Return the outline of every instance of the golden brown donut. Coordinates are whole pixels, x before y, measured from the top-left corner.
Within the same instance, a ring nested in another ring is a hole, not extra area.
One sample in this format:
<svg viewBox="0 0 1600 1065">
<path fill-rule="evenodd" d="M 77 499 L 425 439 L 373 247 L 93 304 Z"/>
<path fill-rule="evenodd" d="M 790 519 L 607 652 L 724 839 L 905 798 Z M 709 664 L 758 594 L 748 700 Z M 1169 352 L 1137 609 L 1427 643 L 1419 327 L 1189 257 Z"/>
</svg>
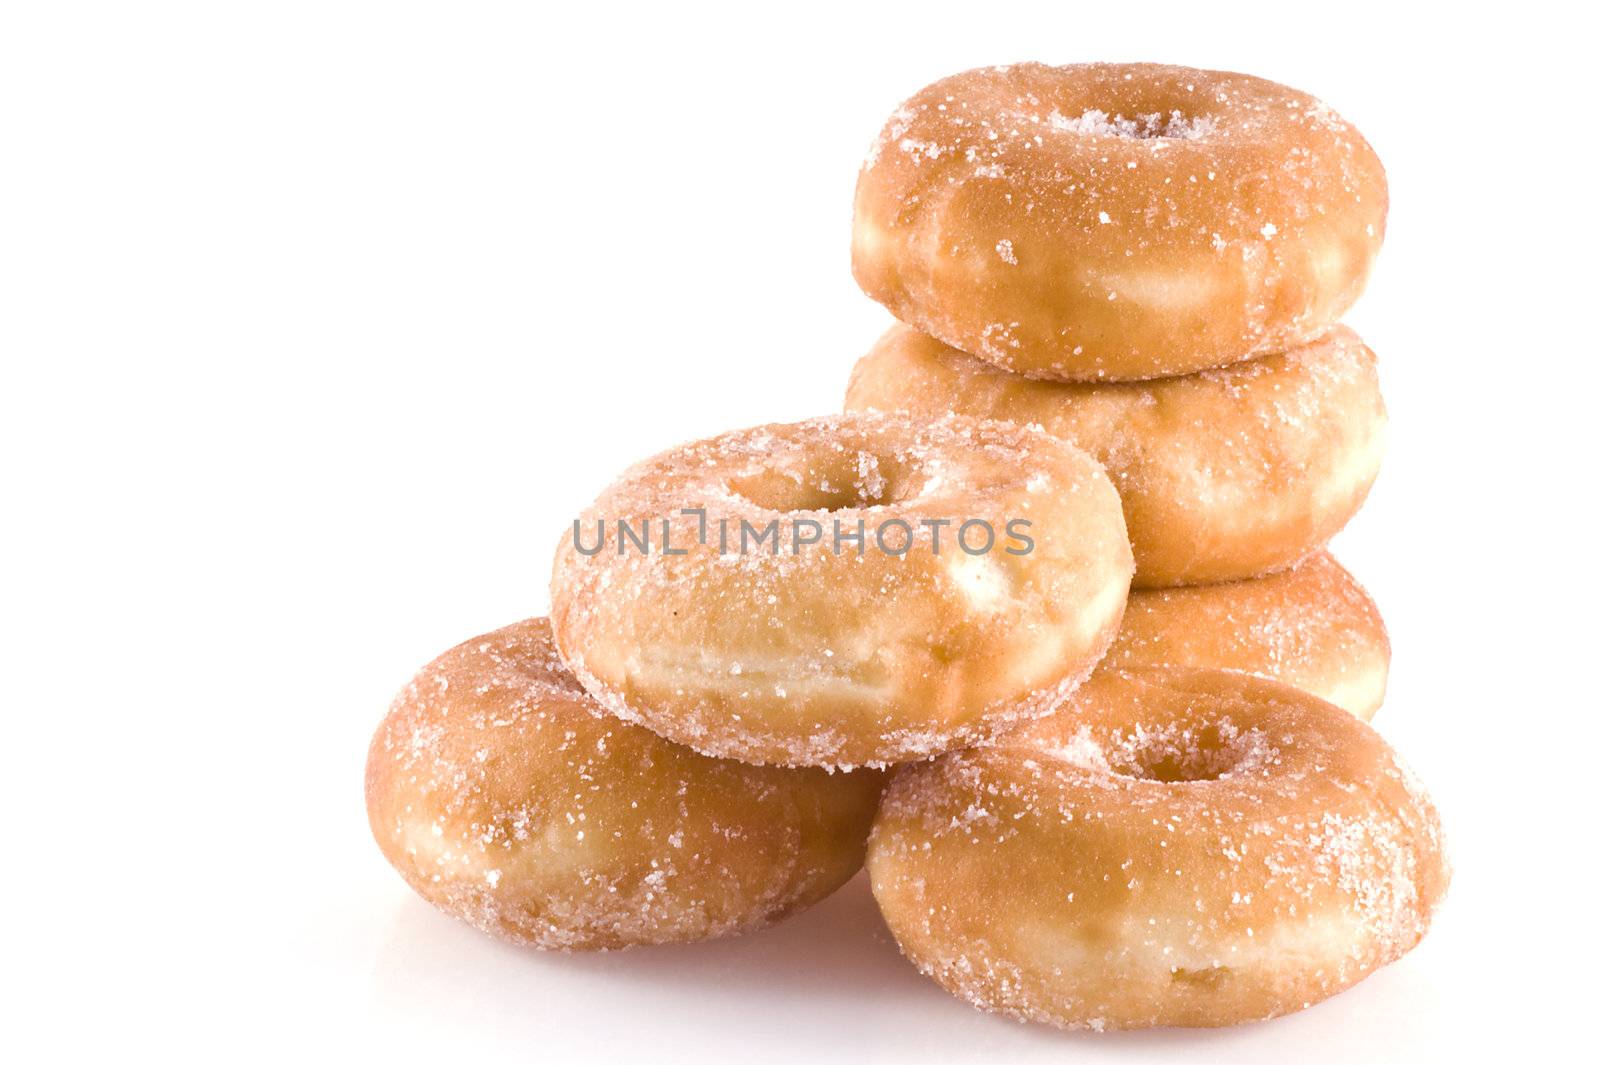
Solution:
<svg viewBox="0 0 1600 1065">
<path fill-rule="evenodd" d="M 1259 1020 L 1303 1008 L 1341 991 L 1411 949 L 1423 935 L 1448 882 L 1437 813 L 1393 750 L 1367 724 L 1321 700 L 1268 680 L 1222 671 L 1161 669 L 1099 673 L 1056 715 L 1006 736 L 995 747 L 962 751 L 898 771 L 885 794 L 870 840 L 867 863 L 875 896 L 904 953 L 946 989 L 980 1008 L 1067 1028 L 1213 1027 Z"/>
<path fill-rule="evenodd" d="M 1126 598 L 1132 561 L 1116 492 L 1094 459 L 1045 432 L 1002 422 L 859 414 L 742 430 L 666 452 L 634 467 L 596 500 L 558 550 L 552 583 L 552 625 L 562 657 L 588 690 L 613 713 L 708 754 L 767 764 L 845 766 L 902 763 L 980 740 L 1017 722 L 1049 713 L 1091 670 L 1113 638 Z M 639 550 L 638 529 L 649 528 L 655 548 Z M 739 543 L 745 527 L 773 539 Z M 839 531 L 862 534 L 860 544 L 839 540 Z M 663 550 L 664 518 L 674 552 Z"/>
<path fill-rule="evenodd" d="M 858 870 L 882 775 L 765 768 L 705 757 L 605 715 L 558 662 L 545 618 L 534 618 L 464 642 L 426 667 L 399 696 L 372 741 L 365 778 L 370 827 L 386 858 L 426 901 L 480 929 L 513 942 L 546 949 L 587 950 L 696 940 L 754 930 L 827 897 Z"/>
<path fill-rule="evenodd" d="M 1327 552 L 1319 552 L 1286 571 L 1260 578 L 1197 587 L 1136 591 L 1131 595 L 1118 636 L 1100 669 L 1169 665 L 1239 670 L 1276 680 L 1326 700 L 1365 720 L 1371 719 L 1383 702 L 1390 658 L 1388 635 L 1376 606 L 1362 587 Z"/>
<path fill-rule="evenodd" d="M 856 366 L 847 391 L 846 408 L 900 410 L 928 416 L 949 412 L 1035 424 L 1082 447 L 1104 464 L 1119 490 L 1137 565 L 1133 585 L 1142 588 L 1227 581 L 1283 569 L 1322 545 L 1359 510 L 1380 468 L 1387 422 L 1373 354 L 1349 328 L 1341 325 L 1305 347 L 1212 371 L 1145 382 L 1087 384 L 1037 381 L 999 370 L 905 326 L 893 327 Z"/>
<path fill-rule="evenodd" d="M 1072 380 L 1129 380 L 1188 373 L 1303 344 L 1331 326 L 1357 299 L 1384 235 L 1387 183 L 1377 156 L 1354 128 L 1311 96 L 1257 77 L 1174 66 L 1104 63 L 1056 67 L 1027 63 L 968 71 L 933 83 L 893 113 L 860 171 L 855 198 L 852 265 L 860 287 L 901 319 L 970 354 L 1031 377 Z"/>
</svg>

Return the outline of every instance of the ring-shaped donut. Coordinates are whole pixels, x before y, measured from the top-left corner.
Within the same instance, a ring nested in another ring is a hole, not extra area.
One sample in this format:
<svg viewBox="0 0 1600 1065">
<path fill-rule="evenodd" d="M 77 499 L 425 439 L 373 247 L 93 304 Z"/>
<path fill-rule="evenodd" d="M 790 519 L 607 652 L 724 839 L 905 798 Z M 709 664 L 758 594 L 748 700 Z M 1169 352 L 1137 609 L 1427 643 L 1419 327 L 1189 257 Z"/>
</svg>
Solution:
<svg viewBox="0 0 1600 1065">
<path fill-rule="evenodd" d="M 1279 681 L 1333 703 L 1363 720 L 1370 720 L 1383 703 L 1390 660 L 1390 640 L 1376 604 L 1356 580 L 1329 553 L 1320 551 L 1288 570 L 1260 578 L 1182 588 L 1137 590 L 1131 594 L 1117 637 L 1100 670 L 1166 665 L 1243 671 Z"/>
<path fill-rule="evenodd" d="M 846 409 L 901 410 L 929 417 L 948 412 L 1036 424 L 1088 451 L 1105 465 L 1120 494 L 1137 565 L 1133 585 L 1143 588 L 1230 581 L 1286 568 L 1327 542 L 1361 507 L 1381 465 L 1388 422 L 1378 383 L 1376 358 L 1353 331 L 1341 325 L 1306 346 L 1217 370 L 1152 381 L 1096 384 L 1035 381 L 1002 371 L 904 326 L 893 327 L 855 367 L 847 393 Z"/>
<path fill-rule="evenodd" d="M 1449 881 L 1435 808 L 1393 751 L 1367 724 L 1324 701 L 1267 680 L 1223 671 L 1158 669 L 1096 674 L 1057 715 L 1009 734 L 995 747 L 962 751 L 897 771 L 885 793 L 869 844 L 868 869 L 881 910 L 905 954 L 946 989 L 978 1007 L 1071 1029 L 1230 1025 L 1296 1011 L 1349 987 L 1419 942 Z"/>
<path fill-rule="evenodd" d="M 1140 380 L 1211 368 L 1304 344 L 1332 325 L 1358 298 L 1384 234 L 1388 186 L 1375 152 L 1354 128 L 1312 97 L 1262 78 L 1176 66 L 1102 63 L 1057 67 L 1029 63 L 969 71 L 935 82 L 908 100 L 890 118 L 860 171 L 855 198 L 852 265 L 859 285 L 900 319 L 964 351 L 1028 376 L 1073 380 Z"/>
<path fill-rule="evenodd" d="M 859 870 L 882 775 L 779 769 L 708 758 L 605 714 L 559 663 L 545 618 L 534 618 L 467 641 L 431 662 L 403 691 L 373 737 L 367 766 L 366 793 L 371 829 L 386 858 L 425 900 L 479 929 L 520 944 L 555 950 L 607 949 L 705 939 L 760 928 L 824 898 Z"/>
<path fill-rule="evenodd" d="M 552 579 L 552 624 L 561 655 L 586 688 L 612 712 L 708 754 L 767 764 L 844 766 L 911 761 L 987 738 L 1013 724 L 1051 712 L 1089 672 L 1111 642 L 1126 599 L 1132 561 L 1115 489 L 1092 457 L 1046 433 L 1008 423 L 860 413 L 738 431 L 673 450 L 637 465 L 598 498 L 560 545 Z M 638 530 L 649 528 L 653 546 L 641 551 Z"/>
</svg>

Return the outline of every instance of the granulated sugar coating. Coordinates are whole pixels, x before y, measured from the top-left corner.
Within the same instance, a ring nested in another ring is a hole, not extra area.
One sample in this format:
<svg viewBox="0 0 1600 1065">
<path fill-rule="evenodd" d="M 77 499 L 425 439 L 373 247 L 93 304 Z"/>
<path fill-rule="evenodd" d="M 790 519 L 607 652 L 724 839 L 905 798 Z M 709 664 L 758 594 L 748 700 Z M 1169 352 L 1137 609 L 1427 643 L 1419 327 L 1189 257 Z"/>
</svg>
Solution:
<svg viewBox="0 0 1600 1065">
<path fill-rule="evenodd" d="M 1258 77 L 1153 64 L 1091 64 L 1057 67 L 1030 63 L 968 71 L 929 85 L 894 112 L 866 158 L 856 190 L 852 264 L 859 285 L 900 319 L 959 349 L 1030 377 L 1075 380 L 1130 380 L 1192 372 L 1303 344 L 1328 328 L 1358 298 L 1383 237 L 1388 193 L 1382 166 L 1361 135 L 1315 98 Z"/>
<path fill-rule="evenodd" d="M 867 860 L 875 896 L 905 954 L 943 987 L 981 1008 L 1071 1029 L 1229 1025 L 1292 1012 L 1335 994 L 1408 951 L 1423 935 L 1448 882 L 1437 813 L 1397 756 L 1369 726 L 1327 703 L 1273 682 L 1234 673 L 1170 668 L 1097 673 L 1056 716 L 1010 733 L 992 748 L 956 752 L 895 774 L 874 827 Z"/>
<path fill-rule="evenodd" d="M 1158 112 L 1126 118 L 1119 114 L 1112 116 L 1103 111 L 1091 109 L 1074 119 L 1053 110 L 1046 118 L 1051 129 L 1087 135 L 1128 137 L 1144 139 L 1197 139 L 1216 133 L 1216 121 L 1210 118 L 1190 119 L 1177 110 L 1163 114 Z"/>
<path fill-rule="evenodd" d="M 1378 609 L 1363 588 L 1327 552 L 1320 552 L 1286 571 L 1259 578 L 1185 588 L 1134 591 L 1115 641 L 1100 669 L 1166 665 L 1232 669 L 1271 678 L 1329 701 L 1364 720 L 1370 720 L 1384 700 L 1390 655 L 1389 640 Z"/>
<path fill-rule="evenodd" d="M 709 754 L 766 764 L 847 766 L 903 763 L 984 739 L 1012 725 L 1049 713 L 1086 676 L 1110 643 L 1126 600 L 1132 561 L 1117 495 L 1098 464 L 1081 451 L 1035 428 L 949 416 L 935 420 L 863 413 L 742 430 L 673 450 L 637 465 L 599 497 L 558 551 L 552 586 L 554 636 L 564 659 L 588 690 L 613 713 Z M 620 524 L 653 528 L 651 550 L 641 550 Z M 771 540 L 740 542 L 745 528 L 775 530 Z M 671 520 L 670 553 L 662 545 L 662 520 Z M 863 538 L 855 543 L 837 540 L 836 530 Z"/>
<path fill-rule="evenodd" d="M 900 410 L 931 417 L 946 412 L 1036 424 L 1090 452 L 1106 468 L 1120 494 L 1136 562 L 1136 588 L 1229 581 L 1285 568 L 1318 548 L 1343 527 L 1362 505 L 1381 465 L 1387 420 L 1378 382 L 1376 358 L 1353 331 L 1341 324 L 1308 345 L 1216 370 L 1144 382 L 1082 383 L 1036 381 L 1006 372 L 903 325 L 892 328 L 854 368 L 846 399 L 847 409 Z"/>
<path fill-rule="evenodd" d="M 371 742 L 366 787 L 370 826 L 385 856 L 417 892 L 439 908 L 501 938 L 545 949 L 582 950 L 695 940 L 742 932 L 772 923 L 827 896 L 858 870 L 882 775 L 773 769 L 708 758 L 603 714 L 559 663 L 544 619 L 539 617 L 466 641 L 426 667 L 402 692 Z"/>
</svg>

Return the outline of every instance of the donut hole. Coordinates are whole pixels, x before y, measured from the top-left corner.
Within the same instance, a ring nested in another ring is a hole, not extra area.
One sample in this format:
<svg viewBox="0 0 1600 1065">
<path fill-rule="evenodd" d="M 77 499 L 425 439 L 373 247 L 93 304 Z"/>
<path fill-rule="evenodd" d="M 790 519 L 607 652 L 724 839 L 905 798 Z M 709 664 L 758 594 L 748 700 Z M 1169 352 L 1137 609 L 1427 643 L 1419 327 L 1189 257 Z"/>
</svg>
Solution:
<svg viewBox="0 0 1600 1065">
<path fill-rule="evenodd" d="M 907 496 L 908 479 L 903 476 L 899 462 L 895 458 L 860 449 L 842 449 L 819 456 L 801 468 L 775 467 L 728 480 L 729 488 L 735 495 L 765 510 L 784 512 L 830 512 L 865 508 L 903 501 Z"/>
<path fill-rule="evenodd" d="M 1058 131 L 1085 135 L 1108 136 L 1145 140 L 1196 140 L 1211 134 L 1216 128 L 1215 120 L 1207 116 L 1191 116 L 1178 109 L 1150 111 L 1129 116 L 1117 111 L 1089 108 L 1074 116 L 1055 109 L 1047 116 L 1050 127 Z"/>
<path fill-rule="evenodd" d="M 1132 733 L 1119 735 L 1103 746 L 1106 765 L 1116 774 L 1143 780 L 1170 784 L 1215 781 L 1270 762 L 1275 755 L 1258 730 L 1241 730 L 1226 721 L 1195 727 L 1136 728 Z"/>
</svg>

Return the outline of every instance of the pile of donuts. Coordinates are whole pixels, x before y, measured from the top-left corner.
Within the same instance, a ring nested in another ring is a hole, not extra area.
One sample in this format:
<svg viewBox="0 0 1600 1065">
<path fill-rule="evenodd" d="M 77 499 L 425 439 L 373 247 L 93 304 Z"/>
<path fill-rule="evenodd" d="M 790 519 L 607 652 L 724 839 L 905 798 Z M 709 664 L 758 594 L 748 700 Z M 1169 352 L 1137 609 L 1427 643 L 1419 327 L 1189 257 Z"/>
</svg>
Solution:
<svg viewBox="0 0 1600 1065">
<path fill-rule="evenodd" d="M 1380 161 L 1356 130 L 1313 97 L 1255 77 L 1152 64 L 1024 65 L 973 70 L 929 85 L 894 112 L 859 172 L 852 263 L 859 285 L 900 320 L 853 369 L 842 415 L 731 432 L 656 455 L 627 470 L 574 524 L 554 559 L 550 613 L 467 641 L 429 664 L 400 694 L 371 745 L 365 782 L 370 824 L 384 855 L 425 900 L 491 934 L 543 949 L 585 950 L 692 941 L 760 929 L 821 900 L 865 867 L 885 921 L 907 958 L 947 990 L 981 1009 L 1069 1028 L 1230 1025 L 1296 1011 L 1349 987 L 1419 942 L 1449 881 L 1437 815 L 1421 786 L 1368 721 L 1383 701 L 1390 646 L 1374 603 L 1322 547 L 1359 509 L 1379 468 L 1385 421 L 1373 353 L 1338 318 L 1360 294 L 1383 235 L 1388 194 Z"/>
</svg>

